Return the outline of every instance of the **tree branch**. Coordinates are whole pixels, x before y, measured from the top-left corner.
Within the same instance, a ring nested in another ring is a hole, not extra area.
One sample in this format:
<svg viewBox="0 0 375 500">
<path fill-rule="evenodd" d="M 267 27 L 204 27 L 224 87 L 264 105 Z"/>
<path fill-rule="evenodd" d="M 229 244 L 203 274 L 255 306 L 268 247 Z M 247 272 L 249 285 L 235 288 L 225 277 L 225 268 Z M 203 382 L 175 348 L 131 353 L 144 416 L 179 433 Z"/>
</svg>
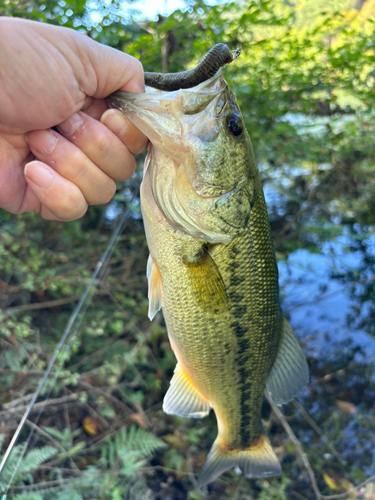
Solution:
<svg viewBox="0 0 375 500">
<path fill-rule="evenodd" d="M 295 450 L 300 458 L 307 472 L 310 479 L 311 484 L 317 500 L 322 500 L 322 494 L 321 494 L 317 483 L 316 478 L 309 461 L 300 443 L 286 419 L 284 415 L 280 410 L 274 403 L 269 395 L 267 391 L 265 391 L 265 396 L 277 418 L 280 420 L 285 430 L 288 435 L 294 446 Z"/>
</svg>

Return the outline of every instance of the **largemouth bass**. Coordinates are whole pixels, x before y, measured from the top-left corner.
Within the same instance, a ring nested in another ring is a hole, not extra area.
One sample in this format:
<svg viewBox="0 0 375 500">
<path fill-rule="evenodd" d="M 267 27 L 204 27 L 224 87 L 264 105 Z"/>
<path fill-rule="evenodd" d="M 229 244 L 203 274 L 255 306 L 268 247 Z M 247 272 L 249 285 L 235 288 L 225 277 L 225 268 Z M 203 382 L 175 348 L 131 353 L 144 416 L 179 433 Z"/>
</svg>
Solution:
<svg viewBox="0 0 375 500">
<path fill-rule="evenodd" d="M 198 477 L 198 486 L 209 483 L 229 468 L 238 466 L 246 477 L 265 477 L 280 474 L 280 464 L 263 429 L 260 414 L 265 387 L 277 405 L 289 401 L 307 385 L 308 368 L 299 344 L 279 305 L 278 273 L 261 181 L 250 141 L 236 98 L 226 83 L 221 68 L 215 76 L 194 88 L 169 92 L 152 92 L 144 94 L 116 93 L 110 97 L 110 105 L 120 109 L 150 140 L 141 189 L 142 212 L 150 254 L 147 272 L 149 284 L 149 313 L 150 319 L 162 307 L 172 348 L 177 359 L 177 365 L 163 404 L 165 413 L 194 418 L 205 417 L 213 408 L 218 422 L 218 435 Z"/>
</svg>

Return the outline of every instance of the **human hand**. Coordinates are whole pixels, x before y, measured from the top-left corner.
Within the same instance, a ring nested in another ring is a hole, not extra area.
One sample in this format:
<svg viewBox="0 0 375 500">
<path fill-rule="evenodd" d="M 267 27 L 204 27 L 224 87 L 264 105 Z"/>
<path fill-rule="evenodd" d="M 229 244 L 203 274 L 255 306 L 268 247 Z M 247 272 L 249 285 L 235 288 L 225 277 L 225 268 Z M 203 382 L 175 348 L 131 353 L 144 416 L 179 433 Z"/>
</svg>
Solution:
<svg viewBox="0 0 375 500">
<path fill-rule="evenodd" d="M 134 92 L 145 92 L 142 65 L 133 57 L 97 43 L 73 30 L 20 19 L 0 18 L 0 207 L 12 213 L 38 212 L 46 219 L 69 221 L 81 217 L 86 211 L 88 205 L 107 203 L 115 193 L 115 182 L 129 179 L 135 168 L 134 154 L 141 153 L 148 141 L 118 110 L 108 110 L 104 98 L 118 89 Z"/>
</svg>

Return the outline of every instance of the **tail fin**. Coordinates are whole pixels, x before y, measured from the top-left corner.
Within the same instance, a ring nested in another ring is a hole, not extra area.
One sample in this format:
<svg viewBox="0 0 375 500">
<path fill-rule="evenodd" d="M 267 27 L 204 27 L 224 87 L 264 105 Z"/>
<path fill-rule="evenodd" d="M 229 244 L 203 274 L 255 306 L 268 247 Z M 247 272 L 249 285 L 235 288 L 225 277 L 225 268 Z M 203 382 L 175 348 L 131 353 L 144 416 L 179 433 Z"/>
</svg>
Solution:
<svg viewBox="0 0 375 500">
<path fill-rule="evenodd" d="M 199 488 L 211 482 L 226 471 L 236 466 L 240 468 L 245 477 L 249 478 L 260 477 L 268 477 L 278 475 L 282 472 L 279 461 L 274 452 L 267 436 L 264 433 L 255 443 L 248 448 L 243 450 L 238 449 L 232 450 L 227 450 L 218 444 L 218 439 L 215 441 L 201 470 L 197 482 Z"/>
</svg>

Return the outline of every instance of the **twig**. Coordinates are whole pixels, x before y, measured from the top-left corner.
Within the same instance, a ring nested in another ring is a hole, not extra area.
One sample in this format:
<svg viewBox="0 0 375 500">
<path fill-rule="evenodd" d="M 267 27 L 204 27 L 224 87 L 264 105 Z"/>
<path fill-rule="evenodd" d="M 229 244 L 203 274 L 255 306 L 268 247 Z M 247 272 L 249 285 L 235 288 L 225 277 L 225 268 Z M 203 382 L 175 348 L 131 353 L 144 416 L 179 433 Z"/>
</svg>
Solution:
<svg viewBox="0 0 375 500">
<path fill-rule="evenodd" d="M 33 406 L 32 411 L 37 410 L 43 407 L 58 405 L 65 403 L 69 401 L 75 401 L 80 397 L 80 393 L 75 393 L 71 395 L 59 398 L 51 399 L 37 403 Z M 5 411 L 0 411 L 0 416 L 8 416 L 15 413 L 24 412 L 28 407 L 27 405 L 23 405 L 18 407 L 8 409 Z"/>
<path fill-rule="evenodd" d="M 83 357 L 76 363 L 67 367 L 67 370 L 72 373 L 77 371 L 80 367 L 90 360 L 94 359 L 103 354 L 114 345 L 112 344 L 121 340 L 114 334 L 106 339 L 106 344 L 101 348 L 95 351 L 88 355 Z M 86 375 L 92 371 L 86 372 L 80 375 L 82 377 Z"/>
<path fill-rule="evenodd" d="M 88 475 L 84 477 L 72 478 L 61 478 L 61 479 L 27 485 L 15 486 L 11 486 L 10 489 L 15 490 L 31 490 L 37 488 L 39 493 L 47 491 L 38 488 L 60 486 L 69 482 L 78 484 L 83 481 L 89 479 Z M 155 466 L 151 467 L 141 467 L 136 470 L 142 472 L 148 472 L 154 470 L 161 470 L 167 472 L 172 472 L 181 475 L 190 475 L 190 473 L 167 468 L 162 466 Z M 102 476 L 104 472 L 93 472 L 90 477 L 94 478 Z M 111 471 L 111 475 L 119 476 L 123 475 L 123 471 Z"/>
<path fill-rule="evenodd" d="M 27 304 L 19 306 L 7 307 L 3 310 L 7 313 L 16 312 L 22 312 L 27 311 L 44 309 L 57 307 L 71 303 L 76 302 L 82 298 L 82 294 L 78 295 L 74 295 L 65 298 L 42 302 Z M 108 291 L 103 288 L 105 288 L 103 285 L 101 290 L 97 289 L 95 293 L 97 295 L 107 295 Z"/>
<path fill-rule="evenodd" d="M 320 185 L 318 185 L 313 188 L 309 193 L 307 198 L 305 202 L 305 206 L 304 207 L 299 209 L 295 215 L 292 220 L 287 223 L 276 236 L 273 241 L 277 241 L 283 238 L 289 230 L 297 220 L 310 206 L 310 204 L 317 190 Z"/>
<path fill-rule="evenodd" d="M 375 480 L 375 475 L 370 477 L 359 485 L 354 487 L 352 487 L 345 492 L 340 494 L 330 495 L 322 495 L 317 484 L 316 478 L 309 461 L 302 447 L 302 446 L 289 425 L 284 415 L 272 400 L 267 391 L 265 391 L 265 396 L 275 414 L 281 422 L 285 430 L 293 444 L 307 471 L 317 500 L 334 500 L 347 498 L 351 492 L 357 492 L 368 483 Z"/>
<path fill-rule="evenodd" d="M 351 363 L 344 368 L 338 370 L 334 372 L 328 374 L 324 376 L 312 381 L 311 384 L 318 384 L 330 381 L 331 380 L 337 376 L 343 375 L 345 372 L 353 367 L 362 363 L 370 358 L 375 356 L 375 352 L 374 352 L 369 355 L 364 357 L 359 361 L 358 361 Z"/>
<path fill-rule="evenodd" d="M 327 437 L 320 428 L 315 422 L 309 415 L 302 405 L 295 400 L 293 402 L 294 406 L 298 409 L 303 417 L 320 437 L 322 441 L 326 444 L 332 453 L 339 461 L 343 465 L 347 465 L 347 462 L 346 462 L 328 439 Z"/>
<path fill-rule="evenodd" d="M 307 472 L 311 482 L 311 484 L 317 500 L 321 500 L 322 498 L 316 479 L 315 475 L 312 469 L 309 461 L 300 443 L 286 419 L 284 415 L 280 410 L 274 403 L 266 390 L 265 392 L 265 396 L 277 418 L 280 420 L 285 430 L 293 444 L 295 449 L 301 460 Z"/>
<path fill-rule="evenodd" d="M 87 410 L 89 414 L 93 416 L 100 421 L 105 429 L 107 429 L 111 426 L 110 425 L 107 420 L 103 417 L 93 408 L 87 403 L 85 403 L 83 402 L 82 404 Z"/>
<path fill-rule="evenodd" d="M 26 420 L 26 424 L 30 426 L 32 428 L 39 434 L 44 437 L 51 442 L 54 446 L 58 448 L 61 452 L 66 453 L 66 449 L 57 441 L 49 434 L 40 428 L 35 424 L 29 420 Z"/>
<path fill-rule="evenodd" d="M 27 401 L 31 400 L 33 395 L 32 394 L 28 394 L 13 400 L 8 403 L 5 403 L 1 406 L 5 409 L 9 409 L 18 405 L 19 403 L 20 402 Z"/>
<path fill-rule="evenodd" d="M 293 495 L 300 499 L 304 500 L 308 500 L 308 499 L 296 491 L 294 490 L 292 490 L 291 493 Z"/>
<path fill-rule="evenodd" d="M 146 472 L 154 470 L 161 470 L 161 471 L 174 473 L 178 475 L 190 476 L 194 475 L 190 472 L 178 471 L 180 470 L 173 469 L 158 465 L 154 466 L 146 467 L 140 467 L 136 470 L 142 472 Z"/>
<path fill-rule="evenodd" d="M 70 482 L 74 483 L 88 479 L 87 475 L 86 477 L 82 478 L 83 477 L 75 478 L 63 478 L 46 482 L 37 483 L 33 484 L 18 486 L 10 486 L 10 490 L 31 490 L 37 488 L 49 487 L 54 486 L 61 486 L 66 483 Z M 97 477 L 103 474 L 102 472 L 98 473 L 93 472 L 91 477 Z M 38 492 L 43 491 L 38 489 Z"/>
<path fill-rule="evenodd" d="M 38 303 L 33 303 L 20 306 L 9 307 L 5 308 L 7 313 L 12 312 L 19 312 L 35 310 L 50 308 L 57 307 L 63 305 L 65 305 L 69 303 L 78 301 L 82 297 L 81 293 L 80 295 L 75 295 L 61 299 L 57 299 L 55 300 Z"/>
<path fill-rule="evenodd" d="M 19 375 L 32 376 L 39 376 L 43 375 L 44 372 L 43 371 L 33 370 L 22 370 L 4 369 L 0 369 L 0 375 L 11 374 Z"/>
<path fill-rule="evenodd" d="M 189 473 L 190 473 L 192 482 L 195 489 L 199 489 L 198 488 L 197 480 L 196 480 L 192 466 L 191 453 L 191 447 L 189 447 L 189 448 L 187 451 L 187 455 L 186 460 Z"/>
<path fill-rule="evenodd" d="M 111 394 L 109 394 L 103 390 L 85 382 L 79 382 L 78 385 L 87 390 L 95 392 L 100 395 L 111 401 L 123 410 L 133 414 L 133 410 L 124 403 L 117 398 Z"/>
<path fill-rule="evenodd" d="M 344 290 L 358 284 L 362 284 L 370 282 L 375 280 L 375 275 L 373 275 L 369 277 L 364 279 L 352 282 L 351 282 L 337 290 L 331 292 L 321 296 L 316 299 L 298 304 L 290 308 L 285 312 L 289 312 L 288 313 L 293 310 L 297 309 L 306 305 L 311 305 L 322 301 L 332 296 L 342 292 Z"/>
</svg>

